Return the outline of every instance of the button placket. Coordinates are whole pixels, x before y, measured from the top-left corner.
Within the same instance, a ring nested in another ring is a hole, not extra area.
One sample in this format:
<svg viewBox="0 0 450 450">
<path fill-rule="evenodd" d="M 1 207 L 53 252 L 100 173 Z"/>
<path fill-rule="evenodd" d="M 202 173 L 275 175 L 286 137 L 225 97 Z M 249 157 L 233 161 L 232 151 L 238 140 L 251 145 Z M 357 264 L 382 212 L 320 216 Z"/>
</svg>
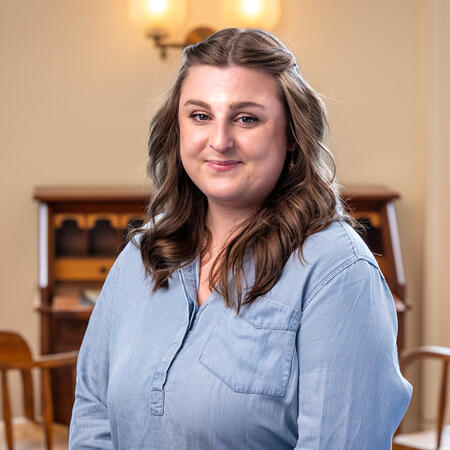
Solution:
<svg viewBox="0 0 450 450">
<path fill-rule="evenodd" d="M 182 345 L 183 341 L 189 327 L 185 326 L 177 335 L 172 346 L 160 362 L 155 372 L 152 382 L 150 404 L 151 402 L 151 415 L 163 415 L 164 409 L 164 385 L 166 381 L 168 372 L 173 361 Z M 187 322 L 185 322 L 186 326 Z"/>
<path fill-rule="evenodd" d="M 151 414 L 154 415 L 164 415 L 164 385 L 166 381 L 170 367 L 178 352 L 181 348 L 190 329 L 193 324 L 197 315 L 198 305 L 192 301 L 191 294 L 183 274 L 182 269 L 179 270 L 181 287 L 186 301 L 186 315 L 184 325 L 177 335 L 172 346 L 158 365 L 152 381 L 150 398 Z"/>
</svg>

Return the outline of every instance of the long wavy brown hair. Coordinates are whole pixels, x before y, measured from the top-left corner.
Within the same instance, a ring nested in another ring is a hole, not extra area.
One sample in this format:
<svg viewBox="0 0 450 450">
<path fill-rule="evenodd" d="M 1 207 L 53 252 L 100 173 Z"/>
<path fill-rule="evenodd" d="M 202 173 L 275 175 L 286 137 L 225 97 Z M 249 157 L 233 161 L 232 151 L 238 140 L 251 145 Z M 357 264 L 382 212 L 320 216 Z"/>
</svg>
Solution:
<svg viewBox="0 0 450 450">
<path fill-rule="evenodd" d="M 335 179 L 335 166 L 333 157 L 324 142 L 328 127 L 326 109 L 322 100 L 301 75 L 294 56 L 274 35 L 263 30 L 227 28 L 217 32 L 204 41 L 185 48 L 182 54 L 182 65 L 173 86 L 154 115 L 150 125 L 148 173 L 153 185 L 146 221 L 151 224 L 132 231 L 128 238 L 132 240 L 137 234 L 141 235 L 138 243 L 147 275 L 152 277 L 155 290 L 167 287 L 170 277 L 175 270 L 192 262 L 196 257 L 206 255 L 211 236 L 206 223 L 208 203 L 206 197 L 189 178 L 182 165 L 179 148 L 180 137 L 178 111 L 181 89 L 191 67 L 199 65 L 210 65 L 219 67 L 240 66 L 264 72 L 272 77 L 278 87 L 280 99 L 285 106 L 288 122 L 287 131 L 288 145 L 295 150 L 287 153 L 285 164 L 278 182 L 266 201 L 232 232 L 229 239 L 212 266 L 209 276 L 210 289 L 215 289 L 221 293 L 227 306 L 235 308 L 238 314 L 242 305 L 252 302 L 270 290 L 277 282 L 289 257 L 297 250 L 302 261 L 302 247 L 307 237 L 323 229 L 336 220 L 344 220 L 353 225 L 353 219 L 345 212 L 340 196 L 340 188 Z M 249 253 L 254 259 L 254 280 L 251 286 L 247 286 L 244 261 Z"/>
</svg>

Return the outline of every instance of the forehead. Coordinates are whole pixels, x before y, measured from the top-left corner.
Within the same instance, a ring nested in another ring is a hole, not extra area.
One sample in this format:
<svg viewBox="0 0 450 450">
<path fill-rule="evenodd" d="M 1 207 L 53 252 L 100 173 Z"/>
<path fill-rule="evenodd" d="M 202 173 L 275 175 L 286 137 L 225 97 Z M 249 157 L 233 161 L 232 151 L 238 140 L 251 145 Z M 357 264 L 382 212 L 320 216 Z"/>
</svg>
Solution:
<svg viewBox="0 0 450 450">
<path fill-rule="evenodd" d="M 270 105 L 275 103 L 280 104 L 280 97 L 278 88 L 273 78 L 265 72 L 244 67 L 234 66 L 221 67 L 205 65 L 198 65 L 190 68 L 187 76 L 182 84 L 180 100 L 180 107 L 185 101 L 193 98 L 207 102 L 224 102 L 231 103 L 237 101 L 252 101 Z"/>
</svg>

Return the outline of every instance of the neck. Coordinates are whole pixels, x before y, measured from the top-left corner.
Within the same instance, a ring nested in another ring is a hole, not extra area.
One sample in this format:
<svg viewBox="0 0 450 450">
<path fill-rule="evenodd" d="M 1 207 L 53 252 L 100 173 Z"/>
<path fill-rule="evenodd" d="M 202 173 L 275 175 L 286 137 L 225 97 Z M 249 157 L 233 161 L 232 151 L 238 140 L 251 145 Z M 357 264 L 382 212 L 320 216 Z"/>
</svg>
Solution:
<svg viewBox="0 0 450 450">
<path fill-rule="evenodd" d="M 248 217 L 251 212 L 249 209 L 241 210 L 234 208 L 228 208 L 220 205 L 214 204 L 210 202 L 208 206 L 207 221 L 207 225 L 211 233 L 211 237 L 212 239 L 210 251 L 215 254 L 221 250 L 226 243 L 227 239 L 231 237 L 234 229 Z"/>
</svg>

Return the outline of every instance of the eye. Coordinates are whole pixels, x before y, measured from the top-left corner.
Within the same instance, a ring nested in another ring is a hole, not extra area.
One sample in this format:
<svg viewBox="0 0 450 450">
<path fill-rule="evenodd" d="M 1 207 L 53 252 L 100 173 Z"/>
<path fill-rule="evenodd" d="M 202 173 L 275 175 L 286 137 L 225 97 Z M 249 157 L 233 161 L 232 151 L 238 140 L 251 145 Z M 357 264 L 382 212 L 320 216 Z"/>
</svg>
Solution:
<svg viewBox="0 0 450 450">
<path fill-rule="evenodd" d="M 258 118 L 251 116 L 241 116 L 236 119 L 236 120 L 241 121 L 241 123 L 245 124 L 249 124 L 254 123 L 258 121 Z"/>
<path fill-rule="evenodd" d="M 197 121 L 204 121 L 208 120 L 209 116 L 207 114 L 201 113 L 193 113 L 188 117 L 192 118 Z"/>
</svg>

